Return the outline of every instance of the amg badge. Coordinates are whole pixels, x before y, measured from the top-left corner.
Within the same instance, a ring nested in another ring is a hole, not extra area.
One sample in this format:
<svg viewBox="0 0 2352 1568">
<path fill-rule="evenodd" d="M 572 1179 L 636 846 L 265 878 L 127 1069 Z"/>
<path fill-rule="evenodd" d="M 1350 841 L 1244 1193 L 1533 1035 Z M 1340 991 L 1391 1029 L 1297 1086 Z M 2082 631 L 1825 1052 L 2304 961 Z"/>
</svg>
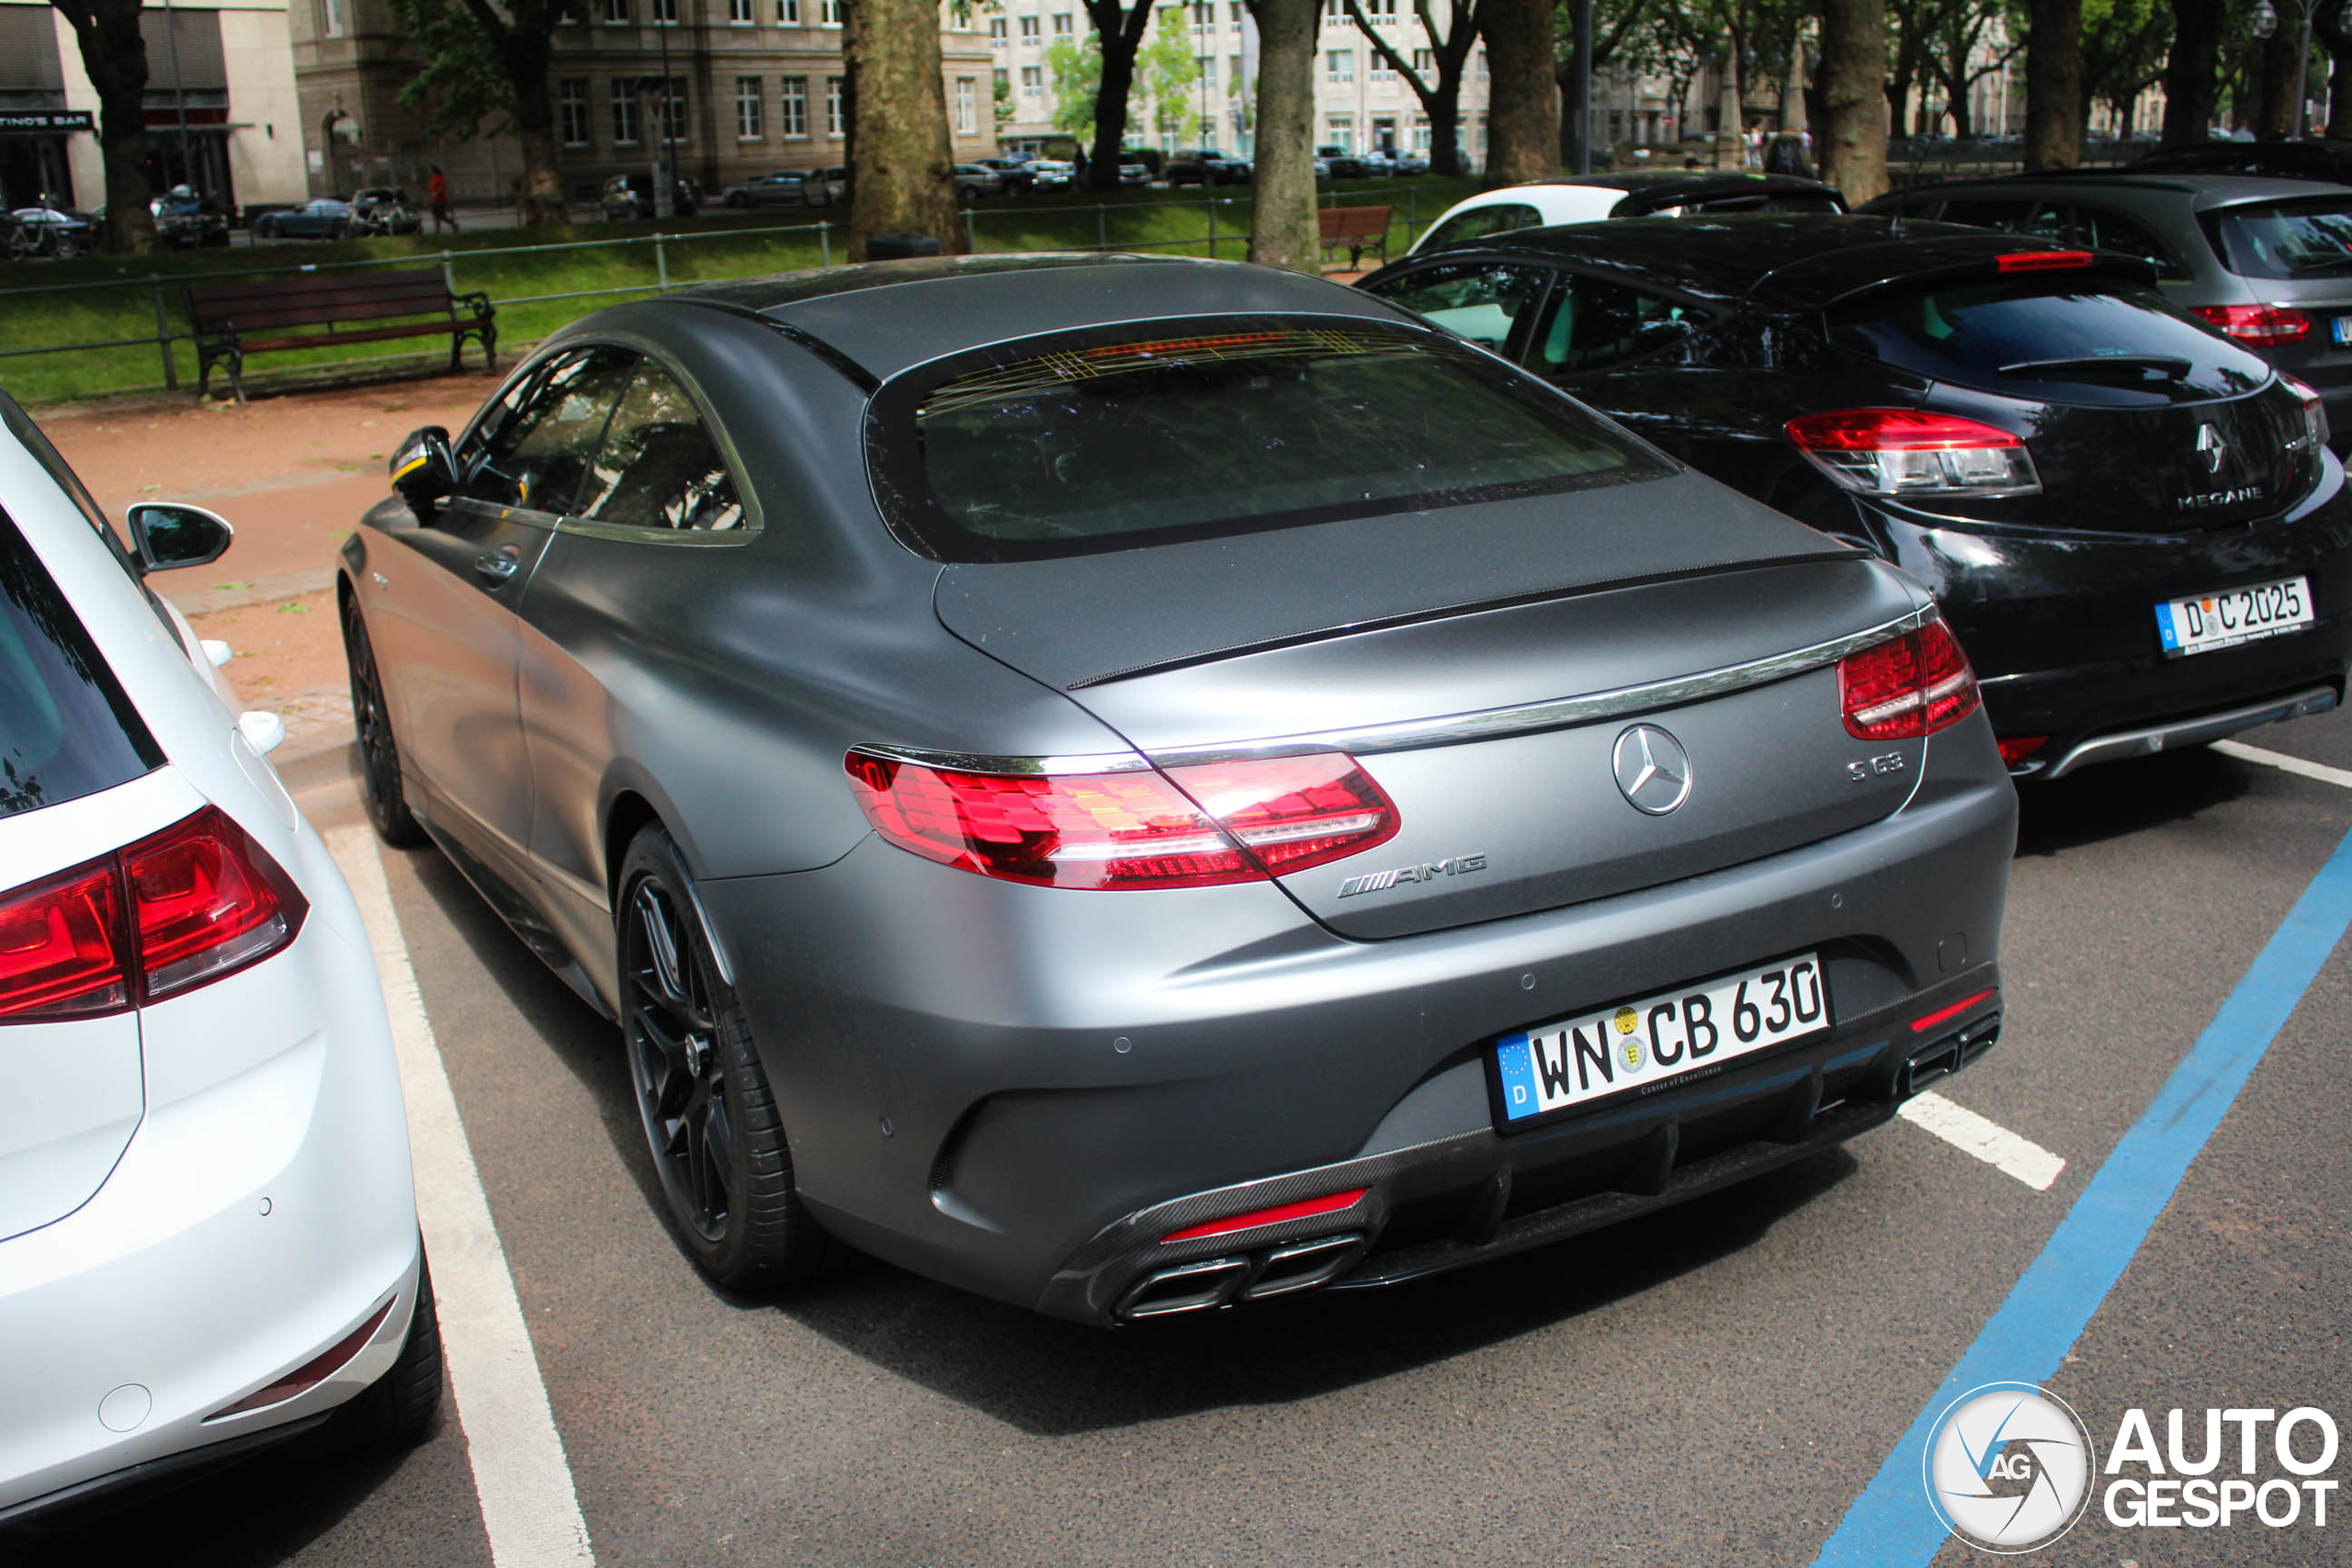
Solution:
<svg viewBox="0 0 2352 1568">
<path fill-rule="evenodd" d="M 1435 863 L 1429 863 L 1351 877 L 1342 882 L 1336 896 L 1342 898 L 1361 894 L 1385 890 L 1403 883 L 1428 882 L 1439 877 L 1470 874 L 1486 870 L 1487 855 L 1481 852 L 1455 856 Z"/>
</svg>

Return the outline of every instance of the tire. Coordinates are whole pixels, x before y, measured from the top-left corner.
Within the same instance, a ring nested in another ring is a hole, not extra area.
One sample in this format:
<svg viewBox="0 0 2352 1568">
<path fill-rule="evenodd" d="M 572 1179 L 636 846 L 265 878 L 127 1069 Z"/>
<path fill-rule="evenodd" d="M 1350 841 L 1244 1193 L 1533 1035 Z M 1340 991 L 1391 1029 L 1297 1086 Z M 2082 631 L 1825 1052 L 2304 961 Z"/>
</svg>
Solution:
<svg viewBox="0 0 2352 1568">
<path fill-rule="evenodd" d="M 331 226 L 328 236 L 331 240 L 340 241 L 349 238 L 352 232 L 350 224 L 345 220 L 336 220 Z"/>
<path fill-rule="evenodd" d="M 444 1393 L 444 1356 L 428 1264 L 421 1259 L 417 1297 L 407 1334 L 397 1359 L 382 1377 L 336 1411 L 329 1423 L 334 1445 L 343 1447 L 411 1448 L 431 1435 Z"/>
<path fill-rule="evenodd" d="M 751 204 L 749 197 L 741 193 L 729 193 L 724 199 L 725 205 L 730 209 L 740 210 L 749 208 Z"/>
<path fill-rule="evenodd" d="M 53 237 L 52 254 L 59 259 L 72 259 L 79 254 L 78 241 L 69 233 L 60 231 Z"/>
<path fill-rule="evenodd" d="M 842 1250 L 799 1202 L 786 1131 L 740 1001 L 720 978 L 692 895 L 692 875 L 669 835 L 656 824 L 639 832 L 624 856 L 614 910 L 625 1057 L 670 1218 L 684 1249 L 713 1281 L 732 1290 L 763 1290 L 812 1276 L 838 1262 Z"/>
<path fill-rule="evenodd" d="M 269 239 L 277 239 L 280 234 L 280 226 L 276 219 L 266 217 L 257 221 L 254 227 L 256 237 Z"/>
<path fill-rule="evenodd" d="M 356 601 L 351 599 L 344 607 L 343 628 L 360 764 L 363 800 L 370 821 L 384 842 L 395 848 L 418 848 L 428 841 L 427 835 L 405 805 L 400 757 L 391 728 L 379 670 Z"/>
</svg>

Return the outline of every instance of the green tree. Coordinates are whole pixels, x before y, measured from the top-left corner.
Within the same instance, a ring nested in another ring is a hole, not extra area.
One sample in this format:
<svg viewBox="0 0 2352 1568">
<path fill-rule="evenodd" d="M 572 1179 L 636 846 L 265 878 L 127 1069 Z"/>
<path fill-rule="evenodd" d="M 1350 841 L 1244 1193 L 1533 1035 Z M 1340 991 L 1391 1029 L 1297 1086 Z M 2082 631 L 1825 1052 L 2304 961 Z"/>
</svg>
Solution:
<svg viewBox="0 0 2352 1568">
<path fill-rule="evenodd" d="M 141 0 L 56 0 L 56 8 L 74 29 L 85 68 L 100 97 L 99 132 L 107 206 L 106 247 L 113 251 L 150 252 L 157 247 L 147 175 L 144 97 L 149 71 L 140 21 Z"/>
<path fill-rule="evenodd" d="M 1158 132 L 1182 141 L 1198 141 L 1204 121 L 1197 89 L 1202 75 L 1181 6 L 1170 6 L 1159 11 L 1160 23 L 1137 58 L 1138 85 L 1148 100 L 1151 121 Z"/>
<path fill-rule="evenodd" d="M 2081 108 L 2086 123 L 2093 103 L 2105 102 L 2116 112 L 2127 134 L 2134 128 L 2130 123 L 2134 100 L 2161 76 L 2173 33 L 2173 13 L 2166 0 L 2084 0 L 2081 25 L 2082 84 Z"/>
<path fill-rule="evenodd" d="M 423 69 L 400 91 L 401 102 L 425 107 L 437 127 L 458 139 L 514 130 L 520 144 L 524 167 L 520 218 L 525 225 L 560 224 L 569 221 L 557 157 L 554 104 L 548 86 L 555 28 L 561 17 L 560 0 L 502 0 L 503 10 L 487 0 L 390 0 L 391 8 L 422 56 Z"/>
<path fill-rule="evenodd" d="M 1100 191 L 1117 188 L 1119 156 L 1125 139 L 1137 53 L 1154 13 L 1153 0 L 1135 0 L 1131 6 L 1119 0 L 1081 0 L 1093 30 L 1099 63 L 1087 177 L 1090 186 Z"/>
<path fill-rule="evenodd" d="M 1420 103 L 1429 124 L 1430 171 L 1441 175 L 1458 175 L 1462 171 L 1460 146 L 1460 95 L 1471 50 L 1477 37 L 1479 0 L 1456 0 L 1449 8 L 1450 33 L 1439 31 L 1428 0 L 1414 0 L 1414 13 L 1422 34 L 1430 40 L 1433 73 L 1426 76 L 1413 66 L 1370 21 L 1360 0 L 1346 0 L 1348 14 L 1381 60 L 1405 81 Z"/>
<path fill-rule="evenodd" d="M 1051 122 L 1055 130 L 1090 142 L 1093 134 L 1101 81 L 1102 56 L 1098 41 L 1091 36 L 1080 45 L 1066 35 L 1056 39 L 1043 59 L 1053 98 Z"/>
<path fill-rule="evenodd" d="M 995 77 L 992 93 L 993 122 L 996 132 L 1001 136 L 1016 117 L 1017 113 L 1009 79 L 1004 73 L 999 72 Z"/>
</svg>

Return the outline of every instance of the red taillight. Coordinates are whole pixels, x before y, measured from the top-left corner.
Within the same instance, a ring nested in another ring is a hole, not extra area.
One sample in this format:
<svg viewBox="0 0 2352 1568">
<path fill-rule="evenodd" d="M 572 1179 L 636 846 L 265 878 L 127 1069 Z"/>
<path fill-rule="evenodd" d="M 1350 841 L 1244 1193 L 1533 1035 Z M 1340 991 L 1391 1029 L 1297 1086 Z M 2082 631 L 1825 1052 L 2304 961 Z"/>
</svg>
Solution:
<svg viewBox="0 0 2352 1568">
<path fill-rule="evenodd" d="M 9 897 L 0 907 L 0 1019 L 26 1021 L 101 1014 L 163 998 L 240 969 L 289 944 L 307 913 L 307 904 L 278 865 L 226 815 L 209 807 L 144 840 Z"/>
<path fill-rule="evenodd" d="M 129 1006 L 129 978 L 123 959 L 119 890 L 111 856 L 104 862 L 81 867 L 17 892 L 0 904 L 0 1017 L 18 1021 L 94 1015 L 121 1010 Z"/>
<path fill-rule="evenodd" d="M 1916 409 L 1867 408 L 1817 412 L 1789 421 L 1783 430 L 1792 444 L 1833 479 L 1849 489 L 1873 495 L 1932 495 L 1949 497 L 2001 497 L 2039 493 L 2039 476 L 2019 436 L 1973 420 Z"/>
<path fill-rule="evenodd" d="M 1925 1032 L 1968 1011 L 1996 996 L 1996 990 L 1986 989 L 1916 1020 L 1909 1025 L 1914 1033 Z"/>
<path fill-rule="evenodd" d="M 1917 630 L 1860 650 L 1839 661 L 1838 671 L 1844 723 L 1849 734 L 1869 740 L 1905 739 L 1929 736 L 1957 723 L 1977 709 L 1980 698 L 1973 672 L 1956 640 L 1939 619 L 1930 619 Z"/>
<path fill-rule="evenodd" d="M 2007 254 L 1998 256 L 1996 262 L 1996 269 L 2001 273 L 2028 272 L 2085 268 L 2093 265 L 2093 254 L 2086 251 L 2043 251 Z"/>
<path fill-rule="evenodd" d="M 885 839 L 926 858 L 984 875 L 1048 886 L 1121 889 L 1207 886 L 1265 879 L 1356 853 L 1394 837 L 1399 822 L 1393 804 L 1351 759 L 1337 752 L 1170 769 L 1079 774 L 1008 774 L 946 770 L 854 751 L 844 758 L 854 792 L 872 825 Z"/>
<path fill-rule="evenodd" d="M 2193 313 L 2233 340 L 2252 346 L 2276 346 L 2300 342 L 2312 331 L 2312 318 L 2300 310 L 2266 304 L 2193 307 Z"/>
<path fill-rule="evenodd" d="M 2041 749 L 2049 739 L 2049 736 L 2013 736 L 2000 738 L 1997 742 L 2001 758 L 2006 767 L 2015 768 Z"/>
<path fill-rule="evenodd" d="M 1294 1220 L 1337 1213 L 1351 1207 L 1363 1198 L 1368 1189 L 1360 1189 L 1299 1201 L 1209 1221 L 1168 1234 L 1162 1240 L 1167 1243 L 1224 1235 Z"/>
</svg>

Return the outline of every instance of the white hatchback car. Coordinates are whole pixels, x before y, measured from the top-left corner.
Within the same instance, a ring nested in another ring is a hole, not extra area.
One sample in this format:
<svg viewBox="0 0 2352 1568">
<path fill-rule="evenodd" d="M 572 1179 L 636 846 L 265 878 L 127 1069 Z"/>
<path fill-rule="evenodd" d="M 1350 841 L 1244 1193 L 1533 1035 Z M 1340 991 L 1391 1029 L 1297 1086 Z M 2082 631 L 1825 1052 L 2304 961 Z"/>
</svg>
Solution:
<svg viewBox="0 0 2352 1568">
<path fill-rule="evenodd" d="M 188 624 L 142 583 L 147 571 L 211 560 L 229 543 L 228 525 L 193 507 L 133 507 L 130 551 L 38 428 L 0 392 L 0 1525 L 321 1427 L 387 1440 L 422 1436 L 441 1395 L 441 1350 L 417 1223 L 400 1082 L 369 942 L 341 873 L 259 752 L 284 734 L 270 716 L 234 716 Z"/>
<path fill-rule="evenodd" d="M 1662 171 L 1656 173 L 1606 174 L 1511 186 L 1482 193 L 1452 206 L 1408 248 L 1409 257 L 1499 232 L 1625 217 L 1751 211 L 1842 212 L 1848 209 L 1836 186 L 1795 176 L 1694 171 Z"/>
</svg>

